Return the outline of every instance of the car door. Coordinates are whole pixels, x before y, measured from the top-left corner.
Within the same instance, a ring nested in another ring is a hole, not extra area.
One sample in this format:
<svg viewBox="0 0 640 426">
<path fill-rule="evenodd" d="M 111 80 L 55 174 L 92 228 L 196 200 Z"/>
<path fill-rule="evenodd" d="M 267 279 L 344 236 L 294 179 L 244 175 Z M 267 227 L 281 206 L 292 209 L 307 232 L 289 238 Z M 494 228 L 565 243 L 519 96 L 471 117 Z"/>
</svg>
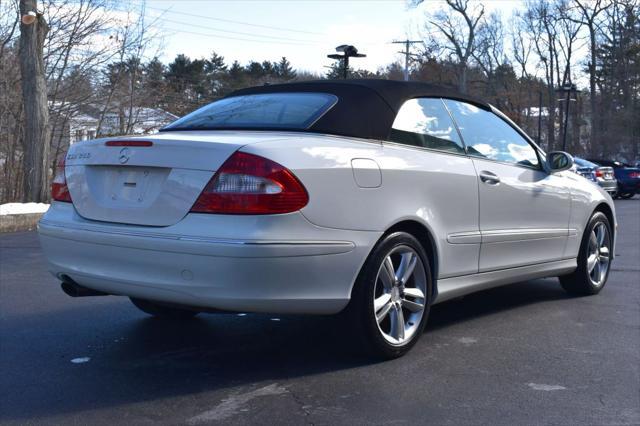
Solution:
<svg viewBox="0 0 640 426">
<path fill-rule="evenodd" d="M 495 112 L 479 108 L 468 103 L 452 100 L 444 100 L 456 123 L 466 146 L 467 152 L 473 160 L 478 176 L 480 205 L 479 222 L 481 237 L 479 272 L 511 268 L 562 259 L 569 231 L 568 226 L 570 211 L 570 193 L 561 176 L 547 173 L 542 166 L 539 153 L 512 124 Z"/>
<path fill-rule="evenodd" d="M 388 139 L 384 146 L 387 159 L 381 160 L 384 172 L 383 180 L 390 187 L 399 189 L 388 196 L 386 209 L 398 208 L 397 217 L 409 210 L 424 218 L 432 230 L 439 250 L 438 271 L 440 278 L 477 273 L 480 244 L 480 234 L 478 224 L 478 190 L 477 177 L 472 161 L 467 155 L 459 134 L 441 98 L 417 98 L 407 100 L 398 111 Z"/>
</svg>

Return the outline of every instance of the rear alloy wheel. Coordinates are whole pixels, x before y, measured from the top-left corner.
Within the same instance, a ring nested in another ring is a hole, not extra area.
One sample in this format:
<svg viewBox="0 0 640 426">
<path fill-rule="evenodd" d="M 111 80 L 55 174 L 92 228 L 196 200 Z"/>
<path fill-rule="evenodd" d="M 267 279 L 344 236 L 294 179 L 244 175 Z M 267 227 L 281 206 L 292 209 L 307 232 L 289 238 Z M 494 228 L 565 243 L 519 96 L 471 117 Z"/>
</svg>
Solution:
<svg viewBox="0 0 640 426">
<path fill-rule="evenodd" d="M 363 338 L 371 354 L 384 358 L 393 358 L 401 356 L 413 346 L 423 331 L 428 316 L 432 283 L 432 279 L 426 253 L 419 242 L 412 235 L 402 232 L 397 232 L 387 236 L 376 246 L 364 266 L 353 293 L 350 307 L 353 321 L 357 326 L 357 333 Z"/>
<path fill-rule="evenodd" d="M 133 297 L 129 299 L 140 310 L 152 316 L 160 318 L 178 320 L 182 320 L 191 318 L 197 315 L 200 312 L 193 310 L 177 308 L 143 299 L 133 298 Z"/>
<path fill-rule="evenodd" d="M 611 262 L 612 241 L 611 226 L 606 216 L 600 212 L 596 212 L 592 217 L 584 233 L 579 255 L 577 269 L 571 274 L 560 277 L 560 282 L 563 288 L 569 293 L 579 295 L 590 295 L 597 294 L 605 285 L 609 274 Z"/>
<path fill-rule="evenodd" d="M 629 192 L 631 193 L 619 193 L 619 197 L 623 199 L 628 199 L 632 198 L 635 194 L 634 192 Z"/>
</svg>

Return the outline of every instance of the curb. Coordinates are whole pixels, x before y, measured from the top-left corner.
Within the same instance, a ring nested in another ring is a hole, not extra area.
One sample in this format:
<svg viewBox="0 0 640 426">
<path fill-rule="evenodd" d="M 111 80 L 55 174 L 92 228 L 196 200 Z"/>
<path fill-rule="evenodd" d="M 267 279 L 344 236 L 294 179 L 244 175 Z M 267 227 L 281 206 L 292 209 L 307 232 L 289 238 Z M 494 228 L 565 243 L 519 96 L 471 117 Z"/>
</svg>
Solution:
<svg viewBox="0 0 640 426">
<path fill-rule="evenodd" d="M 44 213 L 31 213 L 29 214 L 12 214 L 0 216 L 0 233 L 24 231 L 35 230 L 38 222 Z"/>
</svg>

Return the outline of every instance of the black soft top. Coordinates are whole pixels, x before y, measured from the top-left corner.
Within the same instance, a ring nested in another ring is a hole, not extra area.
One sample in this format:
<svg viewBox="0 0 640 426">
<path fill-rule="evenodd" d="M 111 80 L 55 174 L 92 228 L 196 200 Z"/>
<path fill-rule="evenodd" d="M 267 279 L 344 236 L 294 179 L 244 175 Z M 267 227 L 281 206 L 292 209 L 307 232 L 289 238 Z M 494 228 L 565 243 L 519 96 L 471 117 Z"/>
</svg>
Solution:
<svg viewBox="0 0 640 426">
<path fill-rule="evenodd" d="M 260 86 L 237 90 L 226 97 L 254 94 L 291 92 L 314 92 L 335 94 L 339 99 L 336 105 L 309 127 L 306 131 L 371 139 L 386 140 L 389 134 L 394 120 L 399 109 L 407 99 L 422 97 L 440 97 L 465 101 L 486 110 L 490 108 L 486 102 L 444 87 L 425 83 L 374 79 L 352 79 L 348 80 L 322 80 Z"/>
</svg>

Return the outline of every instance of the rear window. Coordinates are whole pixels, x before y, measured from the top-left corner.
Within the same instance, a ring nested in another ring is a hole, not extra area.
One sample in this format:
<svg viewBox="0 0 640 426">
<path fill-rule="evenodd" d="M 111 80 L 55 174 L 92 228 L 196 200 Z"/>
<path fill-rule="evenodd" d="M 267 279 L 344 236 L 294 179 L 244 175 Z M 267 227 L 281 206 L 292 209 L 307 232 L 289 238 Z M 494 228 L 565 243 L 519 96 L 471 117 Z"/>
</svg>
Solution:
<svg viewBox="0 0 640 426">
<path fill-rule="evenodd" d="M 596 164 L 587 160 L 586 160 L 579 158 L 574 157 L 574 161 L 578 166 L 583 167 L 597 168 L 600 167 Z"/>
<path fill-rule="evenodd" d="M 163 130 L 203 130 L 226 129 L 279 129 L 302 130 L 306 129 L 310 126 L 333 106 L 339 100 L 335 95 L 323 93 L 270 93 L 238 96 L 222 99 L 199 109 L 165 127 Z"/>
</svg>

